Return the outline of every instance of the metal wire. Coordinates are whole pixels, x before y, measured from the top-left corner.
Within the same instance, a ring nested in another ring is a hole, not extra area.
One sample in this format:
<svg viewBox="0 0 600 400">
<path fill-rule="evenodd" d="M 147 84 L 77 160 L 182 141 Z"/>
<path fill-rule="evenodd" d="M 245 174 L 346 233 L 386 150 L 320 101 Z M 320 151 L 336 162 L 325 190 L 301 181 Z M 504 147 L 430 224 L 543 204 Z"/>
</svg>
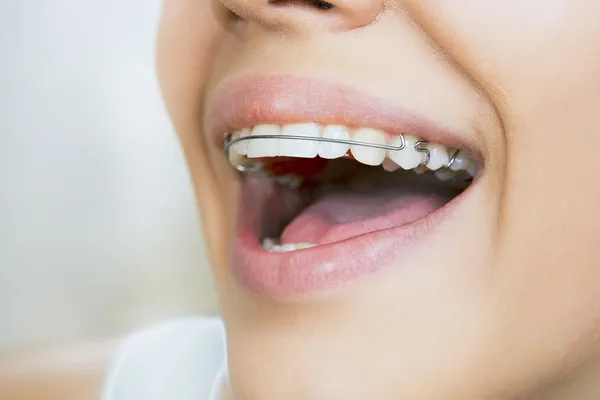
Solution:
<svg viewBox="0 0 600 400">
<path fill-rule="evenodd" d="M 441 168 L 442 170 L 446 170 L 451 169 L 451 167 L 454 163 L 455 162 L 460 151 L 458 148 L 453 154 L 450 159 L 447 165 Z"/>
<path fill-rule="evenodd" d="M 345 139 L 334 138 L 314 137 L 294 135 L 254 135 L 239 137 L 234 139 L 229 135 L 224 142 L 224 150 L 228 155 L 231 148 L 234 144 L 248 140 L 257 139 L 278 139 L 297 140 L 312 141 L 334 143 L 347 144 L 351 146 L 358 146 L 376 148 L 391 151 L 398 151 L 403 150 L 406 146 L 406 138 L 401 134 L 398 136 L 401 140 L 401 144 L 397 146 L 386 144 L 380 144 L 357 141 Z M 418 166 L 426 166 L 431 161 L 431 153 L 429 149 L 422 147 L 428 143 L 427 141 L 417 141 L 414 146 L 415 150 L 425 155 L 425 159 Z M 261 170 L 260 163 L 249 161 L 247 165 L 238 164 L 233 166 L 240 172 L 256 172 Z M 460 150 L 456 150 L 446 165 L 439 170 L 449 169 L 456 160 Z"/>
<path fill-rule="evenodd" d="M 229 138 L 225 141 L 224 148 L 225 152 L 228 152 L 229 148 L 234 144 L 245 140 L 256 139 L 279 139 L 300 140 L 311 141 L 326 142 L 346 144 L 354 146 L 370 147 L 394 151 L 399 151 L 405 148 L 406 144 L 406 140 L 403 135 L 398 135 L 401 139 L 401 146 L 396 146 L 385 144 L 380 144 L 372 143 L 350 140 L 333 138 L 315 137 L 292 135 L 280 135 L 254 135 L 242 137 L 234 139 Z"/>
<path fill-rule="evenodd" d="M 420 146 L 429 143 L 426 141 L 417 141 L 414 146 L 415 150 L 417 151 L 425 154 L 425 160 L 420 163 L 419 166 L 425 166 L 430 162 L 431 158 L 431 153 L 428 148 L 423 148 Z"/>
</svg>

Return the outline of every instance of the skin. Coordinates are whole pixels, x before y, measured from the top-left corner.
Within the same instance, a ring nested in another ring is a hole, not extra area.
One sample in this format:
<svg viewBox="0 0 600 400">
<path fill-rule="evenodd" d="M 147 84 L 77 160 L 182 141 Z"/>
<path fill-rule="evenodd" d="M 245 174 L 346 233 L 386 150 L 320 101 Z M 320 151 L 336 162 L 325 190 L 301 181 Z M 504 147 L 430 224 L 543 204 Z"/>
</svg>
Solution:
<svg viewBox="0 0 600 400">
<path fill-rule="evenodd" d="M 97 399 L 103 385 L 106 380 L 107 367 L 115 356 L 120 344 L 118 340 L 109 339 L 90 342 L 73 343 L 68 345 L 60 345 L 8 355 L 4 355 L 0 361 L 0 399 L 27 400 L 33 399 L 42 400 L 88 400 Z"/>
<path fill-rule="evenodd" d="M 283 15 L 263 0 L 166 0 L 157 43 L 157 66 L 166 103 L 180 137 L 196 190 L 228 336 L 230 380 L 224 397 L 240 400 L 436 399 L 597 399 L 600 395 L 600 268 L 600 222 L 595 213 L 600 191 L 595 164 L 600 146 L 600 46 L 597 39 L 600 3 L 591 0 L 423 1 L 390 1 L 381 15 L 382 3 L 374 0 L 335 0 L 333 12 L 327 16 L 307 8 Z M 239 192 L 238 184 L 219 146 L 208 139 L 201 115 L 217 86 L 235 76 L 264 73 L 294 74 L 350 85 L 453 126 L 477 144 L 485 159 L 485 169 L 477 190 L 450 225 L 451 232 L 441 232 L 428 243 L 436 251 L 421 251 L 373 275 L 304 302 L 284 303 L 249 294 L 229 273 L 229 254 Z M 0 373 L 0 398 L 43 398 L 39 390 L 44 382 L 44 398 L 94 398 L 106 361 L 114 352 L 110 346 L 100 360 L 89 360 L 86 379 L 74 378 L 62 359 L 46 359 L 47 371 L 19 360 L 4 360 Z M 226 6 L 243 18 L 231 24 Z"/>
<path fill-rule="evenodd" d="M 436 399 L 594 399 L 600 397 L 600 267 L 600 221 L 596 216 L 600 187 L 595 164 L 600 146 L 600 46 L 598 42 L 599 3 L 591 0 L 421 1 L 333 0 L 335 8 L 326 14 L 308 7 L 292 9 L 287 13 L 263 0 L 166 0 L 158 39 L 157 56 L 159 76 L 168 108 L 181 139 L 196 190 L 228 336 L 231 395 L 237 400 Z M 220 147 L 207 134 L 202 115 L 217 86 L 235 77 L 259 74 L 291 74 L 350 85 L 402 107 L 408 107 L 458 129 L 478 146 L 485 158 L 485 171 L 477 190 L 450 223 L 452 232 L 441 232 L 428 243 L 435 251 L 425 250 L 375 274 L 304 302 L 281 302 L 253 295 L 238 284 L 229 272 L 230 245 L 239 194 L 238 183 Z M 228 17 L 228 7 L 241 17 L 234 20 Z"/>
</svg>

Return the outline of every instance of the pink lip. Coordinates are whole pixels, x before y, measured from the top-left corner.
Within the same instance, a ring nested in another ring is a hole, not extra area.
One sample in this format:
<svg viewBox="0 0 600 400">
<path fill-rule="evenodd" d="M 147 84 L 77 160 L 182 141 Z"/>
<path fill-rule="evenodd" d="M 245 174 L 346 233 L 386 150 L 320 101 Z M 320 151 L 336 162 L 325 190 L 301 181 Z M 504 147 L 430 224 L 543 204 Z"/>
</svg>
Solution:
<svg viewBox="0 0 600 400">
<path fill-rule="evenodd" d="M 473 138 L 443 129 L 442 124 L 431 119 L 419 116 L 403 108 L 392 105 L 349 86 L 290 76 L 257 76 L 237 79 L 218 86 L 207 108 L 206 129 L 222 149 L 224 135 L 238 129 L 247 128 L 262 123 L 284 124 L 302 122 L 315 122 L 323 124 L 340 124 L 352 127 L 370 127 L 392 133 L 404 133 L 413 135 L 425 140 L 464 150 L 474 159 L 481 161 L 482 157 Z"/>
<path fill-rule="evenodd" d="M 273 213 L 268 204 L 269 190 L 252 177 L 243 177 L 242 182 L 242 194 L 239 208 L 237 229 L 233 245 L 232 270 L 241 283 L 255 293 L 276 298 L 290 298 L 337 287 L 341 284 L 377 270 L 393 261 L 397 254 L 406 254 L 427 240 L 437 227 L 449 218 L 480 179 L 475 180 L 468 189 L 442 207 L 422 218 L 405 225 L 368 233 L 337 242 L 288 253 L 270 253 L 262 249 L 260 224 L 266 212 Z M 209 107 L 206 121 L 208 129 L 221 149 L 225 133 L 263 123 L 280 124 L 311 121 L 326 124 L 331 123 L 378 128 L 390 132 L 406 132 L 427 140 L 466 150 L 476 159 L 481 159 L 480 154 L 468 139 L 443 130 L 437 125 L 358 92 L 354 88 L 297 78 L 276 76 L 238 79 L 226 85 L 216 93 Z"/>
</svg>

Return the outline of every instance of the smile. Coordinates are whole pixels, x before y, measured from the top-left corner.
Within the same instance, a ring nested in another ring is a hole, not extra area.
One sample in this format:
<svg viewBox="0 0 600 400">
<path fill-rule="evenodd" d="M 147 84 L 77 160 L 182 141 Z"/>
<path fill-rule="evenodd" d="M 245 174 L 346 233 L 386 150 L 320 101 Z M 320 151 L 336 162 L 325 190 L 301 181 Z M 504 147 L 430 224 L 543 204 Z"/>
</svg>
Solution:
<svg viewBox="0 0 600 400">
<path fill-rule="evenodd" d="M 422 245 L 444 224 L 451 219 L 482 176 L 484 163 L 480 153 L 467 138 L 444 131 L 431 122 L 402 116 L 408 114 L 393 109 L 350 89 L 313 84 L 319 95 L 307 92 L 305 80 L 278 77 L 268 80 L 249 79 L 235 82 L 217 96 L 211 117 L 212 131 L 223 147 L 232 167 L 240 172 L 241 191 L 236 232 L 233 245 L 232 270 L 242 285 L 262 295 L 289 298 L 330 289 L 391 264 L 399 257 Z M 282 81 L 287 91 L 281 92 Z M 341 94 L 345 100 L 337 102 Z"/>
</svg>

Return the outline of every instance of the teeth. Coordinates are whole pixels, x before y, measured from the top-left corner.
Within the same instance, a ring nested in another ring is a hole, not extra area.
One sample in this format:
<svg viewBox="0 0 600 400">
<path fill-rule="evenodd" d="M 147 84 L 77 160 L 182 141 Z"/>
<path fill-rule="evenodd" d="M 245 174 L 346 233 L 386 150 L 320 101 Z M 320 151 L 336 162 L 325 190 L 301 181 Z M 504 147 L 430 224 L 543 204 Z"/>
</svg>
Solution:
<svg viewBox="0 0 600 400">
<path fill-rule="evenodd" d="M 240 151 L 240 146 L 242 142 L 239 142 L 232 144 L 230 148 L 230 153 L 232 152 L 236 154 L 245 154 Z M 231 141 L 234 141 L 240 138 L 241 136 L 241 131 L 235 131 L 231 136 Z"/>
<path fill-rule="evenodd" d="M 248 141 L 247 152 L 247 158 L 274 157 L 279 155 L 279 151 L 280 139 L 275 138 L 273 139 L 254 139 Z M 264 124 L 264 125 L 256 125 L 252 131 L 252 135 L 280 135 L 280 129 L 278 125 Z"/>
<path fill-rule="evenodd" d="M 445 168 L 456 150 L 436 143 L 423 143 L 421 148 L 429 150 L 430 157 L 427 166 L 422 165 L 426 159 L 425 152 L 416 150 L 415 145 L 421 139 L 410 135 L 395 135 L 389 144 L 398 147 L 403 143 L 403 136 L 405 145 L 402 150 L 388 150 L 374 147 L 310 140 L 296 140 L 292 139 L 266 138 L 239 141 L 231 145 L 229 152 L 230 163 L 236 166 L 245 166 L 253 163 L 248 159 L 281 156 L 304 158 L 313 158 L 319 156 L 325 159 L 343 158 L 350 150 L 355 160 L 361 163 L 373 166 L 382 165 L 383 169 L 391 172 L 401 168 L 422 173 L 428 171 L 437 171 L 443 168 L 448 171 L 464 171 L 474 178 L 479 171 L 479 165 L 462 151 L 457 154 L 450 168 Z M 386 145 L 387 134 L 381 130 L 366 128 L 358 128 L 351 134 L 350 129 L 342 125 L 330 125 L 323 127 L 317 123 L 308 122 L 281 126 L 273 124 L 260 124 L 251 129 L 241 129 L 232 133 L 231 140 L 257 135 L 266 136 L 275 135 L 346 140 L 352 140 L 371 144 Z M 281 183 L 292 187 L 297 185 L 297 180 L 281 179 Z M 445 177 L 450 175 L 445 172 L 439 175 Z"/>
<path fill-rule="evenodd" d="M 348 151 L 350 147 L 348 144 L 327 142 L 321 142 L 320 144 L 318 153 L 320 157 L 327 159 L 333 159 L 343 157 Z M 349 130 L 347 127 L 340 125 L 329 125 L 323 130 L 322 137 L 324 138 L 344 140 L 350 140 L 350 135 Z"/>
<path fill-rule="evenodd" d="M 247 155 L 248 141 L 245 140 L 238 143 L 238 150 L 239 154 Z M 251 130 L 247 128 L 239 131 L 239 132 L 240 139 L 251 135 Z"/>
<path fill-rule="evenodd" d="M 283 156 L 303 158 L 312 158 L 316 157 L 319 150 L 319 142 L 312 140 L 281 140 L 279 146 L 279 155 Z M 320 126 L 314 123 L 305 123 L 303 124 L 293 124 L 285 125 L 281 130 L 281 135 L 311 137 L 321 137 L 321 130 Z"/>
<path fill-rule="evenodd" d="M 469 163 L 471 160 L 465 153 L 461 151 L 456 156 L 454 161 L 450 167 L 450 169 L 454 171 L 467 170 Z"/>
<path fill-rule="evenodd" d="M 350 146 L 352 154 L 357 161 L 367 165 L 376 166 L 382 164 L 386 156 L 386 150 L 382 149 L 356 145 L 352 145 Z M 385 133 L 382 131 L 369 128 L 360 128 L 354 132 L 352 140 L 369 143 L 384 145 L 385 143 Z"/>
<path fill-rule="evenodd" d="M 265 250 L 269 250 L 273 248 L 273 246 L 280 244 L 275 240 L 267 237 L 263 239 L 262 246 Z"/>
<path fill-rule="evenodd" d="M 284 252 L 288 252 L 305 249 L 317 246 L 309 243 L 297 243 L 279 244 L 276 240 L 268 238 L 264 238 L 262 247 L 269 252 L 275 252 L 279 253 Z"/>
<path fill-rule="evenodd" d="M 309 243 L 291 243 L 289 244 L 279 245 L 275 245 L 268 251 L 277 253 L 290 252 L 305 249 L 306 249 L 317 246 Z"/>
<path fill-rule="evenodd" d="M 476 162 L 472 160 L 469 161 L 469 162 L 466 170 L 470 176 L 474 178 L 477 174 L 479 170 L 479 168 Z"/>
<path fill-rule="evenodd" d="M 241 142 L 236 143 L 232 144 L 229 150 L 229 159 L 231 163 L 235 165 L 239 165 L 242 160 L 244 153 L 241 153 L 239 149 L 239 144 L 240 146 Z M 237 139 L 240 138 L 240 131 L 239 131 L 232 133 L 231 139 L 232 141 Z"/>
<path fill-rule="evenodd" d="M 234 143 L 231 147 L 231 151 L 239 155 L 247 155 L 247 148 L 248 142 L 246 140 Z M 234 132 L 231 139 L 233 140 L 242 138 L 246 137 L 250 135 L 250 129 L 242 129 Z"/>
<path fill-rule="evenodd" d="M 404 135 L 405 141 L 405 147 L 400 151 L 392 150 L 388 150 L 388 157 L 405 170 L 413 169 L 419 166 L 423 161 L 423 153 L 417 151 L 414 147 L 416 143 L 419 139 L 410 135 Z M 397 137 L 390 143 L 394 146 L 400 146 L 402 143 L 402 137 Z"/>
<path fill-rule="evenodd" d="M 448 152 L 445 146 L 439 144 L 431 143 L 427 143 L 424 147 L 429 150 L 430 158 L 427 167 L 431 170 L 437 170 L 448 164 L 449 160 Z"/>
<path fill-rule="evenodd" d="M 419 165 L 419 166 L 413 169 L 416 174 L 420 174 L 419 175 L 430 171 L 430 169 L 423 165 Z"/>
<path fill-rule="evenodd" d="M 456 175 L 457 174 L 453 171 L 448 169 L 441 169 L 443 170 L 438 170 L 434 172 L 435 176 L 439 179 L 443 181 L 447 181 L 455 177 Z"/>
<path fill-rule="evenodd" d="M 247 141 L 238 141 L 240 142 L 233 143 L 229 151 L 229 158 L 230 162 L 234 165 L 241 165 L 244 163 L 244 159 L 247 153 Z M 232 141 L 238 139 L 249 136 L 251 131 L 248 129 L 243 129 L 237 131 L 232 134 L 231 139 Z"/>
<path fill-rule="evenodd" d="M 382 165 L 383 169 L 389 172 L 391 172 L 395 171 L 401 167 L 398 165 L 390 159 L 388 158 L 387 158 L 383 161 Z"/>
</svg>

